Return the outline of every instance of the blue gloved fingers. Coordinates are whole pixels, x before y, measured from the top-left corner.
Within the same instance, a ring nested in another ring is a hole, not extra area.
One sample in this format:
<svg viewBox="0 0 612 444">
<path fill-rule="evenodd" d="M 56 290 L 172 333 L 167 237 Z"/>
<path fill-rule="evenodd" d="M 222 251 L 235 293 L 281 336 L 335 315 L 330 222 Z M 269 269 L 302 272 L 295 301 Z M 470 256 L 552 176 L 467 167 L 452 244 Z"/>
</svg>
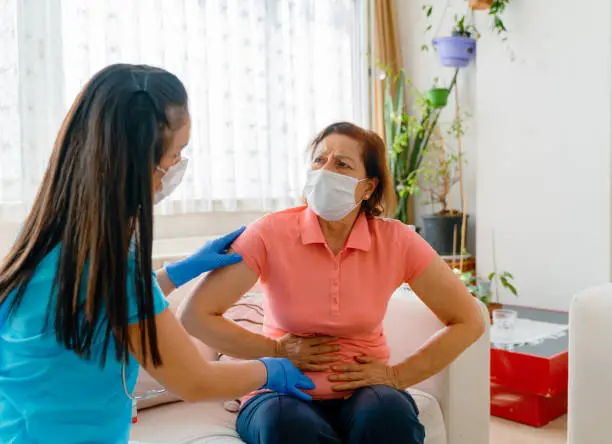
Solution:
<svg viewBox="0 0 612 444">
<path fill-rule="evenodd" d="M 243 259 L 241 255 L 237 254 L 220 254 L 218 257 L 218 268 L 238 263 L 242 261 Z"/>
<path fill-rule="evenodd" d="M 219 253 L 223 252 L 230 247 L 233 242 L 245 231 L 246 227 L 242 225 L 239 229 L 225 235 L 212 241 L 216 251 Z"/>
<path fill-rule="evenodd" d="M 242 259 L 238 254 L 225 254 L 226 250 L 235 240 L 239 236 L 243 233 L 246 227 L 241 228 L 220 238 L 207 243 L 190 256 L 165 267 L 169 278 L 174 283 L 177 288 L 206 272 L 225 266 L 240 262 Z"/>
<path fill-rule="evenodd" d="M 302 374 L 290 361 L 285 358 L 262 358 L 259 360 L 265 363 L 268 374 L 266 384 L 261 388 L 270 389 L 282 393 L 293 395 L 299 399 L 306 401 L 312 401 L 311 396 L 299 390 L 299 388 L 308 389 L 314 388 L 314 383 L 307 377 Z"/>
<path fill-rule="evenodd" d="M 315 384 L 314 383 L 311 379 L 304 375 L 301 375 L 295 384 L 296 387 L 300 389 L 311 390 L 315 388 Z"/>
<path fill-rule="evenodd" d="M 309 395 L 300 391 L 294 388 L 289 390 L 291 395 L 295 396 L 296 397 L 301 400 L 310 402 L 311 400 L 312 402 L 312 397 Z"/>
</svg>

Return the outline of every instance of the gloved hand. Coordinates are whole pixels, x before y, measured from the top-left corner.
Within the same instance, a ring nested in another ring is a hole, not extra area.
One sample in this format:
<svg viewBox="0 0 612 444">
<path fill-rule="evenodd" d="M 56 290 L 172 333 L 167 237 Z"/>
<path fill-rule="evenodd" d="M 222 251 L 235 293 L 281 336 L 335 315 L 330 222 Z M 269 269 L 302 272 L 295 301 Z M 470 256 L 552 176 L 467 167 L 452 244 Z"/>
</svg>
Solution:
<svg viewBox="0 0 612 444">
<path fill-rule="evenodd" d="M 226 254 L 225 252 L 231 245 L 244 231 L 244 226 L 239 229 L 220 238 L 208 242 L 192 255 L 184 259 L 165 266 L 165 269 L 169 278 L 177 288 L 206 272 L 242 261 L 242 257 L 237 254 Z"/>
<path fill-rule="evenodd" d="M 316 388 L 312 380 L 301 373 L 288 359 L 282 358 L 261 358 L 260 360 L 265 364 L 267 371 L 267 383 L 260 389 L 269 389 L 281 393 L 293 395 L 299 399 L 306 401 L 311 401 L 312 397 L 298 389 L 308 390 Z"/>
</svg>

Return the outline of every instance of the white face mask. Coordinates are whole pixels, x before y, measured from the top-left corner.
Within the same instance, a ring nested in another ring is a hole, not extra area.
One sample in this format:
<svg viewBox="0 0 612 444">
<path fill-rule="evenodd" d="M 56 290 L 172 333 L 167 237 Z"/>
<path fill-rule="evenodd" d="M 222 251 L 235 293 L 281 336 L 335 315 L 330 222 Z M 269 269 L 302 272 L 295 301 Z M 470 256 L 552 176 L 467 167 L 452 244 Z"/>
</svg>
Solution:
<svg viewBox="0 0 612 444">
<path fill-rule="evenodd" d="M 308 171 L 307 181 L 304 190 L 304 194 L 307 200 L 309 206 L 315 214 L 328 221 L 339 221 L 345 217 L 359 205 L 355 200 L 355 193 L 357 185 L 361 182 L 368 179 L 358 179 L 348 176 L 331 172 L 326 170 L 321 169 Z"/>
<path fill-rule="evenodd" d="M 157 204 L 172 193 L 180 184 L 186 171 L 188 163 L 188 158 L 183 157 L 178 163 L 165 170 L 158 166 L 155 168 L 164 174 L 161 181 L 162 183 L 162 189 L 154 193 L 154 204 Z"/>
</svg>

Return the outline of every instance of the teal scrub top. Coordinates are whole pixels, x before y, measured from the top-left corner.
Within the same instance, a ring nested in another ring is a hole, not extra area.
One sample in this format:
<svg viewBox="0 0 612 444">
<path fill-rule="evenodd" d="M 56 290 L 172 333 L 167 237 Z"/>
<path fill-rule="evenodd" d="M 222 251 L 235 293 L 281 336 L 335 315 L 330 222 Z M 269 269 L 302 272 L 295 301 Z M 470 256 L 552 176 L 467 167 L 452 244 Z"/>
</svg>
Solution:
<svg viewBox="0 0 612 444">
<path fill-rule="evenodd" d="M 115 360 L 114 345 L 111 341 L 104 368 L 100 368 L 100 358 L 103 344 L 101 340 L 92 347 L 92 360 L 85 360 L 58 344 L 53 327 L 52 316 L 47 331 L 43 331 L 48 303 L 51 297 L 53 305 L 56 296 L 52 290 L 60 253 L 59 245 L 40 263 L 27 287 L 20 307 L 10 319 L 6 320 L 7 303 L 0 305 L 0 444 L 63 443 L 127 443 L 131 424 L 132 401 L 125 395 L 122 379 L 122 364 Z M 129 318 L 130 323 L 138 322 L 137 307 L 133 289 L 133 264 L 128 274 Z M 126 368 L 127 388 L 132 394 L 140 367 L 132 356 Z M 153 275 L 154 308 L 157 315 L 169 305 Z"/>
</svg>

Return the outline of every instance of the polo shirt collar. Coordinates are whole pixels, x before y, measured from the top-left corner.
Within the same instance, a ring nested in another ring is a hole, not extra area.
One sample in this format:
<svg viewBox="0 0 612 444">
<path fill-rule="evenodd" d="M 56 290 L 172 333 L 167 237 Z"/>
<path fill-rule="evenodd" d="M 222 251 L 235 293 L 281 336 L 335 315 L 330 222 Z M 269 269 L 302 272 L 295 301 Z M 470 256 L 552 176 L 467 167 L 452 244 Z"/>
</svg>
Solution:
<svg viewBox="0 0 612 444">
<path fill-rule="evenodd" d="M 300 219 L 300 233 L 303 244 L 325 244 L 326 242 L 319 223 L 318 218 L 314 212 L 310 208 L 306 207 L 302 213 Z M 371 235 L 369 230 L 369 226 L 366 215 L 362 212 L 358 217 L 352 229 L 346 244 L 346 248 L 355 249 L 365 251 L 369 251 L 371 244 Z"/>
</svg>

